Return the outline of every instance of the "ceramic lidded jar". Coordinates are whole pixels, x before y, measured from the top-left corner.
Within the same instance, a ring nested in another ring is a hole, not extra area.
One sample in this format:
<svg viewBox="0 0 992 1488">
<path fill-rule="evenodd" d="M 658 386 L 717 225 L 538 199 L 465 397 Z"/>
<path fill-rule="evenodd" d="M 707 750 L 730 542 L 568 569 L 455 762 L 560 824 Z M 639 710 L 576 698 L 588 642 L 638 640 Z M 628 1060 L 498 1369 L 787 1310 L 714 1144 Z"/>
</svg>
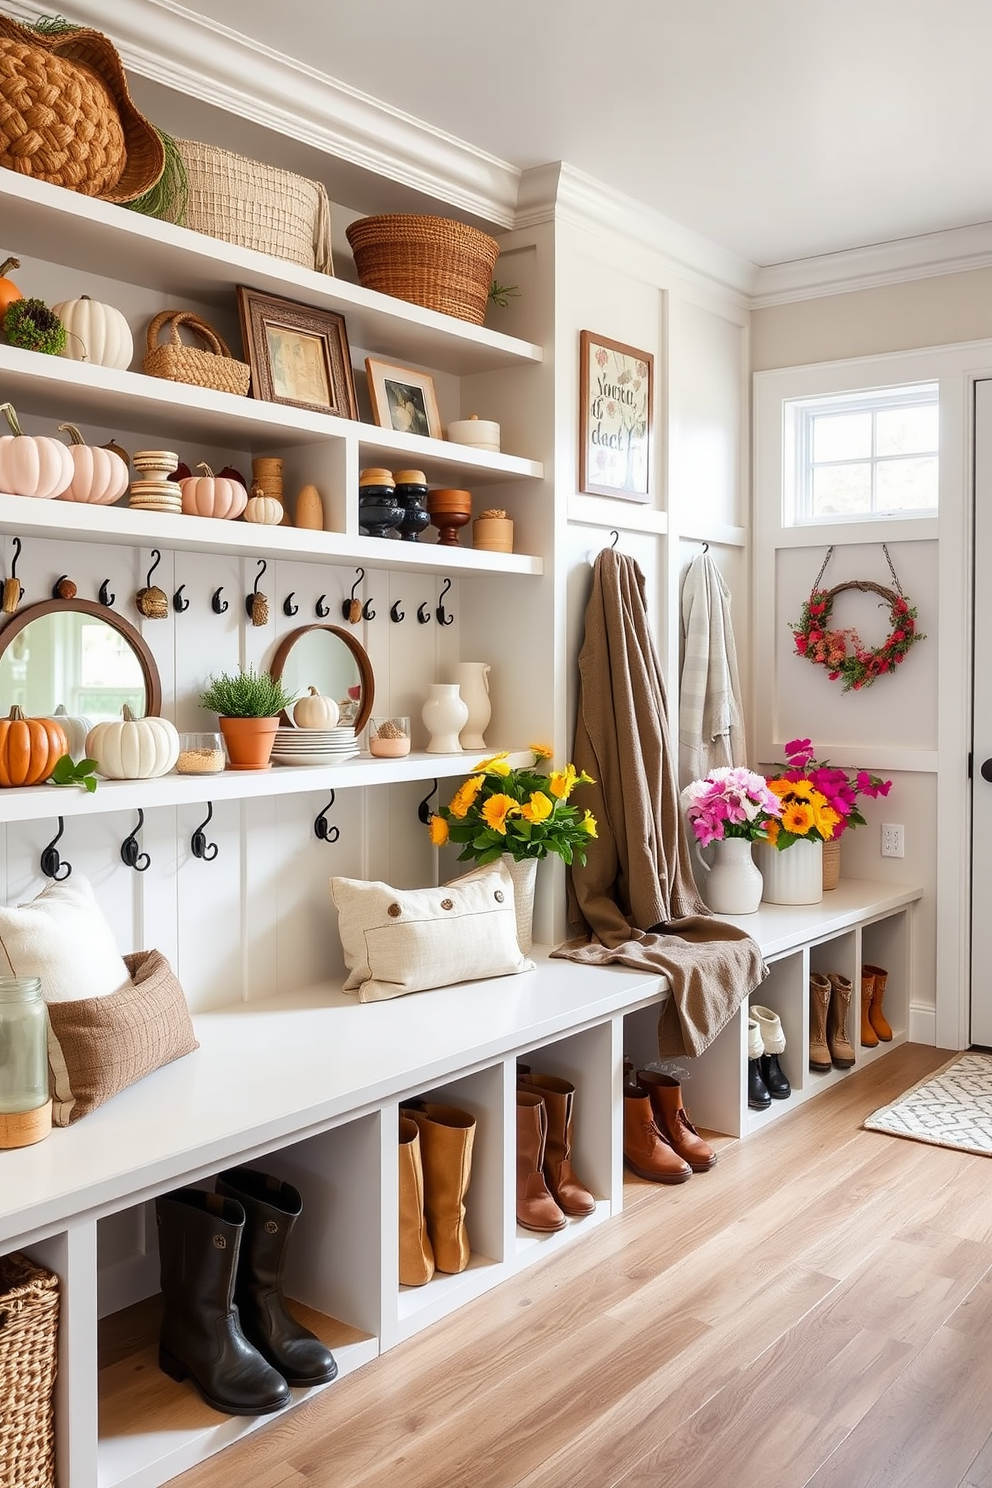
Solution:
<svg viewBox="0 0 992 1488">
<path fill-rule="evenodd" d="M 401 470 L 394 473 L 396 501 L 403 507 L 403 517 L 398 527 L 401 540 L 417 542 L 422 531 L 430 524 L 431 518 L 426 506 L 428 487 L 424 472 L 417 470 Z"/>
<path fill-rule="evenodd" d="M 360 525 L 369 536 L 385 538 L 402 522 L 405 509 L 396 497 L 394 481 L 391 471 L 381 468 L 369 468 L 360 472 L 358 510 Z"/>
</svg>

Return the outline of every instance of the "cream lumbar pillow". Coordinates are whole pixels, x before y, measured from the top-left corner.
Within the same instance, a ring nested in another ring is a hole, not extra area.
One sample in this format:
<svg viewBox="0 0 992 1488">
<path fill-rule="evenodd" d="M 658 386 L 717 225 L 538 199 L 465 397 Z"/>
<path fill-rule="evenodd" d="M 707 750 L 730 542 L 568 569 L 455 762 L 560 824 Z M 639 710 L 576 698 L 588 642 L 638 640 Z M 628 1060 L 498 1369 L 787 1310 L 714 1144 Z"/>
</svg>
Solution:
<svg viewBox="0 0 992 1488">
<path fill-rule="evenodd" d="M 441 887 L 400 891 L 382 882 L 335 877 L 330 880 L 331 897 L 338 910 L 339 931 L 348 972 L 343 990 L 357 993 L 362 1002 L 381 1000 L 461 982 L 534 970 L 534 963 L 521 954 L 517 941 L 512 882 L 504 865 L 495 862 L 487 873 L 477 871 Z"/>
<path fill-rule="evenodd" d="M 30 903 L 0 909 L 0 975 L 40 978 L 45 1002 L 60 1002 L 111 995 L 132 984 L 129 971 L 120 954 L 112 932 L 99 907 L 89 881 L 76 874 L 68 881 L 51 883 Z"/>
</svg>

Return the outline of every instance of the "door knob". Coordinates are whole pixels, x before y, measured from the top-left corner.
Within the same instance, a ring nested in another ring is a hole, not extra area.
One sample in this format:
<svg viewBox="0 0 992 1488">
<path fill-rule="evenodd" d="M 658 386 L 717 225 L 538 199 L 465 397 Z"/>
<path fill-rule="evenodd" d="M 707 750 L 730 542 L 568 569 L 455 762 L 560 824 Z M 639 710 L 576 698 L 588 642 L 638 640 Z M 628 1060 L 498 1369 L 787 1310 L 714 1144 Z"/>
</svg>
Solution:
<svg viewBox="0 0 992 1488">
<path fill-rule="evenodd" d="M 980 768 L 980 772 L 984 780 L 992 783 L 992 758 L 984 760 Z"/>
</svg>

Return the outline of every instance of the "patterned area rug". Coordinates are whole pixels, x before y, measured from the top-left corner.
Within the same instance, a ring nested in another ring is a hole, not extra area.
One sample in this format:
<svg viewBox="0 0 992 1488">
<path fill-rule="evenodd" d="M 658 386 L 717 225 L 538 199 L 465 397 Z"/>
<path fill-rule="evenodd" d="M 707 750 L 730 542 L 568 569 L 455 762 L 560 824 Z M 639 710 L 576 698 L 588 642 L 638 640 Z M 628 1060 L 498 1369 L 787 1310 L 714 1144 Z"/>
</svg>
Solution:
<svg viewBox="0 0 992 1488">
<path fill-rule="evenodd" d="M 992 1156 L 992 1054 L 966 1053 L 911 1089 L 894 1102 L 876 1111 L 863 1122 L 864 1128 L 985 1156 Z"/>
</svg>

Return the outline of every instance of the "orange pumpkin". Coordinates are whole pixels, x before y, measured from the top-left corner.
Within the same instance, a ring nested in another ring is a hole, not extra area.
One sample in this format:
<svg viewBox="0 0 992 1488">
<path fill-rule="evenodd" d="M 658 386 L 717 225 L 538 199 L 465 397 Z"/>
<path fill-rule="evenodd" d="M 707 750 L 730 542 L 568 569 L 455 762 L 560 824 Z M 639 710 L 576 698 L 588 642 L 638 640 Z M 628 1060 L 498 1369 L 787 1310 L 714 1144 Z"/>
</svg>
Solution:
<svg viewBox="0 0 992 1488">
<path fill-rule="evenodd" d="M 46 780 L 51 774 L 59 758 L 69 753 L 67 737 L 61 726 L 51 718 L 25 718 L 22 709 L 15 705 L 7 719 L 0 721 L 0 787 L 31 786 Z"/>
<path fill-rule="evenodd" d="M 5 277 L 10 268 L 20 268 L 20 262 L 15 258 L 9 257 L 0 266 L 0 321 L 1 323 L 11 303 L 24 298 L 23 293 L 12 281 Z"/>
</svg>

